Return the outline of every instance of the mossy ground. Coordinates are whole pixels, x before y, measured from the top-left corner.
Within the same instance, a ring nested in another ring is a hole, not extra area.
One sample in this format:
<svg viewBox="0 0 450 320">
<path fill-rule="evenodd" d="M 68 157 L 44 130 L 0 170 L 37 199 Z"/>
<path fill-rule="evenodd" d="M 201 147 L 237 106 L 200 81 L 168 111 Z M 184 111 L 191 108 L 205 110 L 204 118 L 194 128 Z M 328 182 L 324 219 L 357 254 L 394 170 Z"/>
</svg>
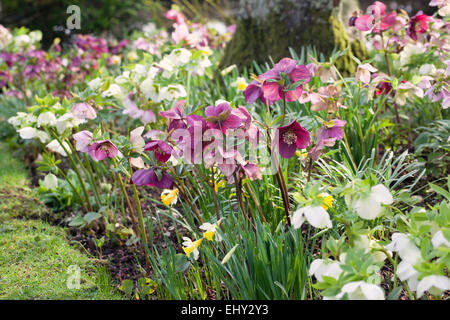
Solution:
<svg viewBox="0 0 450 320">
<path fill-rule="evenodd" d="M 32 190 L 27 185 L 27 177 L 24 164 L 11 156 L 10 150 L 0 143 L 0 208 L 0 299 L 120 299 L 124 297 L 117 292 L 105 268 L 97 266 L 90 255 L 81 251 L 70 244 L 64 228 L 53 226 L 40 219 L 33 219 L 45 214 L 46 209 L 34 195 Z M 69 266 L 78 266 L 80 270 L 80 289 L 68 289 L 67 283 L 70 275 Z"/>
</svg>

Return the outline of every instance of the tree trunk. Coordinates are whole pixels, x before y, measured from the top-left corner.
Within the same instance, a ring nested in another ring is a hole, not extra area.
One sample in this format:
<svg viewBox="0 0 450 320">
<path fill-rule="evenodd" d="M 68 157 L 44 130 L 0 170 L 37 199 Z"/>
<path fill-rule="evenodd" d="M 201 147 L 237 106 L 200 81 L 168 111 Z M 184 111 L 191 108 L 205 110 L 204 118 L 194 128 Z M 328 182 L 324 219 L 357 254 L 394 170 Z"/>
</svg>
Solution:
<svg viewBox="0 0 450 320">
<path fill-rule="evenodd" d="M 359 7 L 358 0 L 238 0 L 235 9 L 238 18 L 237 29 L 233 38 L 227 46 L 224 58 L 221 63 L 221 68 L 234 64 L 239 67 L 250 66 L 252 62 L 263 63 L 268 61 L 270 56 L 276 62 L 284 57 L 289 56 L 289 46 L 298 52 L 304 47 L 313 46 L 318 52 L 327 56 L 332 52 L 334 47 L 340 50 L 348 49 L 347 55 L 339 59 L 338 67 L 346 73 L 354 72 L 355 62 L 351 58 L 351 54 L 364 59 L 367 54 L 364 48 L 358 40 L 357 34 L 350 38 L 347 32 L 348 19 Z"/>
</svg>

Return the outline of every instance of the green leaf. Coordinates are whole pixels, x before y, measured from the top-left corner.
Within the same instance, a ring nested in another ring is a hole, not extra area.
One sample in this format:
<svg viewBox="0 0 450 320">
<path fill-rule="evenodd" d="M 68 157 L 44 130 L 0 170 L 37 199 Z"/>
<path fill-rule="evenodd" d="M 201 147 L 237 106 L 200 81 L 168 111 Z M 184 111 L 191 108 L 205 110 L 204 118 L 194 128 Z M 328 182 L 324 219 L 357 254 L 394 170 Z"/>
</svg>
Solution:
<svg viewBox="0 0 450 320">
<path fill-rule="evenodd" d="M 429 186 L 430 186 L 432 190 L 441 195 L 448 200 L 450 200 L 450 193 L 442 188 L 434 184 L 430 183 L 429 182 Z"/>
<path fill-rule="evenodd" d="M 102 217 L 102 215 L 100 213 L 96 212 L 89 212 L 84 216 L 84 220 L 89 224 L 98 219 Z"/>
<path fill-rule="evenodd" d="M 175 257 L 175 271 L 178 272 L 183 272 L 187 270 L 190 265 L 190 262 L 186 256 L 187 255 L 181 254 L 176 254 Z"/>
<path fill-rule="evenodd" d="M 85 225 L 86 221 L 80 216 L 78 216 L 74 218 L 69 222 L 69 226 L 74 227 L 80 227 Z"/>
<path fill-rule="evenodd" d="M 402 287 L 400 286 L 396 288 L 392 291 L 391 291 L 387 297 L 387 300 L 398 300 L 399 297 L 402 291 Z"/>
</svg>

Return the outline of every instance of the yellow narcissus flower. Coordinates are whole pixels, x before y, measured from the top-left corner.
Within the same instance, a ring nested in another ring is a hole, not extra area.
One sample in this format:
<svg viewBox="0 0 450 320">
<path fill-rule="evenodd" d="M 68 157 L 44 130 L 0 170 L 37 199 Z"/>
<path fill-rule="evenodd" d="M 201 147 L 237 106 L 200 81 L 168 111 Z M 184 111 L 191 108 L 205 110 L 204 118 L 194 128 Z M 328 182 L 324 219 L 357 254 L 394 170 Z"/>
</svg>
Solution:
<svg viewBox="0 0 450 320">
<path fill-rule="evenodd" d="M 162 194 L 161 195 L 161 201 L 162 201 L 164 205 L 169 206 L 176 203 L 178 199 L 178 194 L 179 190 L 176 188 L 172 190 L 168 189 L 163 190 Z"/>
<path fill-rule="evenodd" d="M 295 153 L 298 158 L 302 159 L 302 160 L 307 158 L 308 154 L 308 152 L 303 152 L 299 150 L 298 149 Z"/>
<path fill-rule="evenodd" d="M 132 51 L 127 54 L 127 59 L 130 61 L 134 61 L 138 59 L 139 57 L 135 51 Z"/>
<path fill-rule="evenodd" d="M 201 239 L 194 241 L 187 237 L 183 237 L 184 242 L 182 243 L 183 247 L 184 248 L 182 248 L 188 258 L 189 258 L 192 253 L 194 255 L 194 259 L 197 260 L 199 256 L 199 253 L 198 248 L 200 245 L 203 239 Z"/>
<path fill-rule="evenodd" d="M 236 81 L 231 84 L 236 87 L 241 91 L 244 91 L 247 87 L 248 85 L 245 79 L 241 77 L 238 77 Z"/>
<path fill-rule="evenodd" d="M 212 51 L 209 47 L 205 47 L 200 50 L 200 51 L 207 56 L 211 56 L 213 52 Z"/>
<path fill-rule="evenodd" d="M 210 241 L 213 241 L 214 236 L 216 232 L 218 225 L 220 225 L 221 220 L 217 221 L 219 222 L 213 224 L 209 223 L 205 223 L 200 226 L 200 229 L 204 230 L 203 237 Z M 219 237 L 217 235 L 216 240 L 220 241 Z"/>
<path fill-rule="evenodd" d="M 330 195 L 326 193 L 323 193 L 319 195 L 324 199 L 322 206 L 325 210 L 329 210 L 327 209 L 332 208 L 333 201 L 333 197 Z"/>
<path fill-rule="evenodd" d="M 218 192 L 218 189 L 222 187 L 222 186 L 226 184 L 225 180 L 221 180 L 223 181 L 215 182 L 215 184 L 214 189 L 215 187 L 215 192 Z"/>
</svg>

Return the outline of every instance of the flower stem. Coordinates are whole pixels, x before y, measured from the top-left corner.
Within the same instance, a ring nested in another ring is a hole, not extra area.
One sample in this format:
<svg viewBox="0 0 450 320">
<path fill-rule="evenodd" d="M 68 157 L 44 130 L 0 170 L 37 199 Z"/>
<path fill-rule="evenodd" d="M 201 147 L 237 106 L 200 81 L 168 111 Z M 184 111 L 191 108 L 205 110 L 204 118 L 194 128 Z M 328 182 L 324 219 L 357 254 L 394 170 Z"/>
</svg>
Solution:
<svg viewBox="0 0 450 320">
<path fill-rule="evenodd" d="M 211 173 L 212 191 L 215 208 L 217 221 L 219 221 L 221 217 L 220 218 L 220 213 L 217 196 L 215 188 L 215 182 L 214 171 L 212 168 Z"/>
</svg>

